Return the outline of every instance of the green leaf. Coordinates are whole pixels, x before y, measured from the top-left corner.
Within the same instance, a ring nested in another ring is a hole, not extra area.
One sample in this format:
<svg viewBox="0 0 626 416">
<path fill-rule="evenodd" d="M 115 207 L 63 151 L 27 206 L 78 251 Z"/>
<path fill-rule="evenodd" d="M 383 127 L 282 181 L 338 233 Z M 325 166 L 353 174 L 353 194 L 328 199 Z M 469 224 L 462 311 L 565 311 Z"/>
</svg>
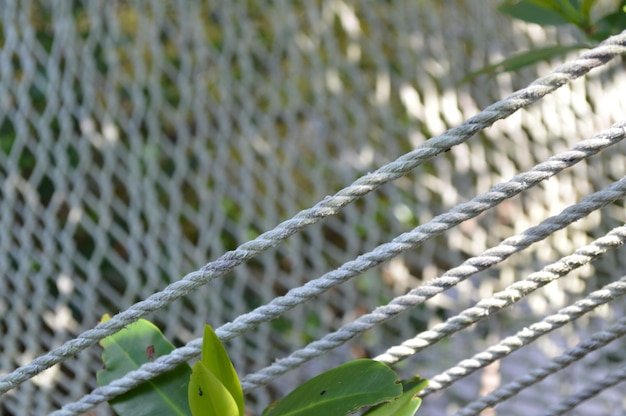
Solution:
<svg viewBox="0 0 626 416">
<path fill-rule="evenodd" d="M 240 414 L 240 409 L 234 398 L 227 389 L 220 381 L 206 366 L 202 361 L 197 361 L 193 367 L 189 384 L 188 395 L 189 405 L 193 416 L 236 416 Z"/>
<path fill-rule="evenodd" d="M 505 72 L 515 71 L 534 64 L 566 53 L 570 51 L 575 50 L 590 48 L 591 46 L 587 44 L 576 44 L 578 45 L 560 46 L 555 46 L 531 50 L 514 55 L 499 62 L 485 67 L 469 74 L 460 81 L 457 85 L 465 83 L 481 75 L 492 75 Z"/>
<path fill-rule="evenodd" d="M 601 41 L 612 35 L 619 33 L 626 28 L 626 1 L 622 1 L 618 9 L 614 12 L 604 16 L 596 22 L 593 28 L 593 32 L 588 36 L 595 40 Z"/>
<path fill-rule="evenodd" d="M 584 16 L 586 20 L 590 20 L 591 18 L 591 10 L 593 6 L 597 1 L 598 0 L 582 0 L 582 1 L 579 8 L 580 10 L 580 14 Z"/>
<path fill-rule="evenodd" d="M 417 376 L 410 380 L 403 380 L 402 384 L 403 388 L 403 392 L 401 396 L 390 402 L 381 404 L 373 408 L 364 414 L 364 416 L 387 416 L 391 415 L 396 416 L 414 416 L 421 404 L 422 400 L 416 395 L 428 385 L 428 381 Z"/>
<path fill-rule="evenodd" d="M 402 386 L 394 372 L 384 364 L 377 361 L 366 359 L 360 359 L 346 363 L 319 375 L 299 386 L 271 409 L 267 409 L 263 414 L 267 416 L 321 416 L 345 415 L 355 411 L 364 406 L 371 406 L 394 399 L 402 393 Z"/>
<path fill-rule="evenodd" d="M 101 340 L 100 344 L 104 348 L 102 358 L 105 368 L 97 372 L 97 383 L 102 386 L 122 377 L 130 371 L 138 369 L 142 364 L 153 360 L 158 356 L 170 353 L 175 348 L 163 335 L 157 327 L 147 320 L 141 319 L 116 333 Z M 191 415 L 187 399 L 188 382 L 191 372 L 189 365 L 184 363 L 172 370 L 142 384 L 130 391 L 117 397 L 109 402 L 117 414 L 121 416 L 162 415 Z M 111 317 L 106 313 L 100 322 L 108 321 Z"/>
<path fill-rule="evenodd" d="M 582 0 L 580 7 L 580 11 L 581 15 L 585 16 L 585 18 L 589 19 L 591 14 L 591 11 L 593 7 L 597 0 Z"/>
<path fill-rule="evenodd" d="M 244 416 L 244 402 L 243 393 L 239 379 L 232 363 L 223 345 L 213 330 L 209 325 L 205 325 L 201 360 L 209 371 L 214 375 L 227 390 L 235 401 L 239 410 L 238 416 Z"/>
<path fill-rule="evenodd" d="M 498 6 L 498 10 L 503 13 L 513 16 L 515 18 L 531 23 L 535 23 L 542 26 L 551 25 L 562 25 L 572 23 L 577 24 L 577 21 L 573 21 L 564 16 L 558 3 L 554 1 L 522 0 L 505 0 Z"/>
</svg>

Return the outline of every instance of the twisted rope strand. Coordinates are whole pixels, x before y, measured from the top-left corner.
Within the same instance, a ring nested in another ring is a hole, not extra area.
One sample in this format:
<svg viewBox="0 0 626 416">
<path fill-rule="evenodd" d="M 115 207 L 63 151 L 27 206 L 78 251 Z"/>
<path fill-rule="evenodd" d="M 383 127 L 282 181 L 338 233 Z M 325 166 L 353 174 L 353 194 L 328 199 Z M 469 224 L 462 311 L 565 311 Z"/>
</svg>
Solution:
<svg viewBox="0 0 626 416">
<path fill-rule="evenodd" d="M 501 402 L 515 395 L 524 389 L 539 382 L 552 374 L 565 368 L 574 362 L 581 359 L 591 352 L 604 346 L 626 334 L 626 318 L 621 318 L 607 330 L 596 333 L 589 339 L 580 343 L 554 359 L 544 367 L 533 370 L 529 373 L 520 377 L 478 400 L 473 402 L 455 414 L 455 416 L 469 416 L 476 415 L 488 407 L 492 407 Z"/>
<path fill-rule="evenodd" d="M 517 175 L 507 182 L 500 183 L 485 193 L 477 196 L 471 200 L 457 205 L 447 212 L 439 215 L 408 232 L 401 234 L 390 242 L 379 245 L 371 251 L 343 264 L 338 268 L 289 291 L 286 295 L 274 298 L 267 304 L 259 307 L 249 313 L 239 316 L 232 322 L 218 328 L 220 339 L 228 340 L 247 331 L 261 323 L 278 317 L 282 314 L 335 286 L 340 284 L 408 250 L 413 249 L 425 241 L 467 220 L 475 217 L 483 212 L 555 175 L 567 167 L 571 166 L 586 157 L 587 151 L 594 155 L 600 149 L 587 147 L 589 143 L 584 144 L 585 151 L 579 149 L 567 151 L 552 157 L 545 162 L 539 164 L 529 171 Z M 623 128 L 612 128 L 599 135 L 605 137 L 623 137 L 626 133 Z M 620 179 L 617 194 L 623 195 L 625 178 Z"/>
<path fill-rule="evenodd" d="M 300 287 L 292 290 L 282 297 L 273 299 L 269 304 L 262 306 L 247 314 L 241 315 L 231 323 L 226 324 L 215 331 L 221 340 L 226 341 L 254 327 L 260 323 L 274 318 L 312 297 L 322 293 L 327 289 L 378 264 L 404 250 L 411 248 L 426 239 L 429 235 L 419 231 L 432 229 L 430 235 L 435 235 L 459 222 L 462 215 L 471 217 L 532 186 L 540 181 L 557 173 L 561 170 L 578 162 L 588 155 L 594 154 L 625 135 L 624 128 L 614 127 L 580 143 L 571 150 L 552 157 L 547 161 L 535 166 L 531 171 L 517 175 L 510 182 L 497 185 L 493 189 L 513 189 L 513 192 L 491 191 L 477 197 L 467 203 L 459 205 L 449 212 L 436 217 L 432 221 L 398 237 L 390 243 L 386 243 L 331 272 Z M 97 388 L 77 402 L 66 405 L 58 415 L 67 415 L 81 413 L 96 405 L 126 392 L 139 384 L 196 356 L 201 350 L 201 339 L 196 339 L 169 354 L 128 373 L 125 377 L 114 381 L 107 385 Z M 626 194 L 626 177 L 604 190 L 606 194 L 602 197 L 607 203 Z M 398 240 L 407 241 L 398 248 L 394 242 Z M 415 241 L 411 242 L 410 235 L 416 235 Z M 467 213 L 462 214 L 466 206 L 470 208 Z M 472 208 L 479 206 L 478 212 Z M 437 225 L 431 227 L 431 222 Z"/>
<path fill-rule="evenodd" d="M 328 334 L 319 340 L 310 343 L 302 349 L 295 351 L 288 356 L 277 361 L 256 373 L 248 375 L 242 379 L 242 386 L 247 392 L 268 383 L 279 376 L 341 345 L 360 334 L 397 316 L 411 309 L 477 273 L 498 264 L 517 252 L 522 250 L 600 208 L 626 195 L 626 180 L 612 184 L 603 190 L 587 196 L 579 203 L 567 208 L 557 216 L 551 217 L 518 235 L 506 239 L 497 246 L 486 251 L 480 255 L 467 260 L 459 266 L 449 270 L 441 276 L 401 296 L 394 298 L 389 304 L 376 308 L 373 312 L 363 315 L 334 332 Z"/>
<path fill-rule="evenodd" d="M 243 262 L 274 246 L 305 227 L 337 212 L 346 205 L 385 183 L 402 176 L 423 162 L 448 149 L 467 140 L 477 132 L 523 107 L 527 106 L 574 79 L 626 52 L 626 31 L 611 37 L 573 61 L 558 67 L 550 74 L 537 80 L 525 88 L 490 106 L 458 127 L 449 130 L 442 135 L 429 140 L 413 151 L 369 174 L 362 177 L 333 196 L 324 199 L 311 208 L 302 211 L 292 218 L 280 224 L 275 228 L 229 252 L 195 272 L 188 275 L 115 316 L 110 320 L 82 333 L 76 338 L 6 375 L 0 378 L 0 394 L 10 390 L 44 370 L 63 361 L 144 316 L 163 307 L 229 271 Z"/>
<path fill-rule="evenodd" d="M 457 381 L 533 342 L 538 338 L 561 327 L 598 307 L 626 294 L 626 275 L 618 281 L 605 285 L 602 289 L 592 292 L 586 297 L 567 307 L 560 309 L 557 313 L 548 316 L 541 321 L 519 331 L 515 335 L 505 338 L 496 345 L 490 347 L 486 350 L 476 354 L 472 357 L 461 361 L 457 365 L 430 379 L 429 385 L 424 391 L 420 393 L 420 397 L 425 397 L 452 384 Z"/>
<path fill-rule="evenodd" d="M 409 357 L 455 332 L 459 331 L 518 301 L 532 292 L 584 265 L 610 250 L 626 243 L 626 225 L 613 229 L 604 236 L 585 246 L 578 249 L 571 255 L 562 258 L 558 261 L 545 267 L 540 271 L 530 274 L 526 279 L 515 282 L 504 290 L 496 293 L 490 298 L 481 300 L 473 307 L 468 309 L 427 331 L 422 332 L 415 337 L 389 349 L 384 353 L 374 358 L 386 364 L 390 365 Z"/>
<path fill-rule="evenodd" d="M 555 408 L 544 415 L 545 416 L 560 416 L 573 409 L 583 402 L 595 396 L 601 392 L 626 380 L 626 365 L 617 371 L 607 374 L 600 380 L 595 380 L 584 389 L 576 394 L 572 395 L 562 402 Z"/>
</svg>

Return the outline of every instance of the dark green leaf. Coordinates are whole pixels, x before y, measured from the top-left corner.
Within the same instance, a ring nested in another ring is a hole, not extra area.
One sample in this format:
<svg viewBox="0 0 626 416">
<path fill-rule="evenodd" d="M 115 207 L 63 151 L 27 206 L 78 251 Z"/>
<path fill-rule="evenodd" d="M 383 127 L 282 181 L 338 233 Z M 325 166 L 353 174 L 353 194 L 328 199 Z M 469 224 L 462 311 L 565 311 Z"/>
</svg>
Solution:
<svg viewBox="0 0 626 416">
<path fill-rule="evenodd" d="M 105 368 L 97 372 L 97 381 L 99 385 L 107 385 L 112 381 L 122 377 L 130 371 L 138 369 L 141 365 L 152 360 L 161 355 L 167 354 L 173 350 L 174 346 L 166 339 L 158 328 L 147 320 L 141 319 L 116 333 L 105 338 L 100 342 L 104 349 L 102 357 Z M 189 365 L 185 363 L 172 370 L 142 384 L 136 388 L 110 401 L 111 406 L 121 416 L 164 415 L 191 415 L 187 400 L 188 383 L 191 372 Z M 101 321 L 111 319 L 106 314 Z"/>
<path fill-rule="evenodd" d="M 590 17 L 593 6 L 597 1 L 598 0 L 582 0 L 580 7 L 580 13 L 587 19 L 591 18 Z"/>
<path fill-rule="evenodd" d="M 601 41 L 612 35 L 618 34 L 626 28 L 626 0 L 621 4 L 619 9 L 615 12 L 602 17 L 594 26 L 593 33 L 589 36 L 595 40 Z"/>
<path fill-rule="evenodd" d="M 591 47 L 590 45 L 584 44 L 561 46 L 555 46 L 531 50 L 514 55 L 500 62 L 485 67 L 471 73 L 462 79 L 458 84 L 459 85 L 469 81 L 481 75 L 491 75 L 504 72 L 515 71 L 542 61 L 564 54 L 573 50 L 577 50 Z"/>
<path fill-rule="evenodd" d="M 576 18 L 565 13 L 559 5 L 558 2 L 546 0 L 506 0 L 498 6 L 498 10 L 503 13 L 508 14 L 515 18 L 531 23 L 539 24 L 543 26 L 547 25 L 578 24 L 582 17 Z"/>
<path fill-rule="evenodd" d="M 387 366 L 377 361 L 366 359 L 359 359 L 347 363 L 330 370 L 317 376 L 298 387 L 272 408 L 263 413 L 267 416 L 326 416 L 345 415 L 355 411 L 364 406 L 371 406 L 394 399 L 402 393 L 402 386 L 395 373 Z"/>
</svg>

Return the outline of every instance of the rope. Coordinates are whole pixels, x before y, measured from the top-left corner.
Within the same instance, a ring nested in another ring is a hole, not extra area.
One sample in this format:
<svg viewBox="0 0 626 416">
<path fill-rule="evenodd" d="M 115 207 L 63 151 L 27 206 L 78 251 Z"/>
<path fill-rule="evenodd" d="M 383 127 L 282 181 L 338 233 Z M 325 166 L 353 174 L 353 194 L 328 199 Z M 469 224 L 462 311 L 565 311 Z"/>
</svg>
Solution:
<svg viewBox="0 0 626 416">
<path fill-rule="evenodd" d="M 621 318 L 607 330 L 596 333 L 589 339 L 580 343 L 576 346 L 563 354 L 555 358 L 547 365 L 542 368 L 538 368 L 523 376 L 522 376 L 478 400 L 473 402 L 455 414 L 455 416 L 467 416 L 476 415 L 487 407 L 491 407 L 511 397 L 527 387 L 539 382 L 548 376 L 560 370 L 565 368 L 574 362 L 584 357 L 591 352 L 604 346 L 626 334 L 626 318 Z"/>
<path fill-rule="evenodd" d="M 164 307 L 181 297 L 231 270 L 243 262 L 278 244 L 305 227 L 337 213 L 345 206 L 386 183 L 404 175 L 425 161 L 454 146 L 464 142 L 479 131 L 489 126 L 498 120 L 507 117 L 519 109 L 529 105 L 551 92 L 597 67 L 626 52 L 626 31 L 608 39 L 570 63 L 559 66 L 550 74 L 535 81 L 527 87 L 492 105 L 459 126 L 449 130 L 442 135 L 428 140 L 421 146 L 373 172 L 364 176 L 331 197 L 327 197 L 312 207 L 303 211 L 269 231 L 229 252 L 195 272 L 191 273 L 117 315 L 107 322 L 100 324 L 27 364 L 0 378 L 0 394 L 10 390 L 44 370 L 67 359 L 97 342 L 154 311 Z"/>
<path fill-rule="evenodd" d="M 626 294 L 626 275 L 618 281 L 610 283 L 599 290 L 591 293 L 586 297 L 569 306 L 561 309 L 555 314 L 548 316 L 541 321 L 519 331 L 514 335 L 506 338 L 494 346 L 490 347 L 485 351 L 479 353 L 468 359 L 461 361 L 457 365 L 430 379 L 429 386 L 420 393 L 420 397 L 425 397 L 452 384 L 457 381 L 529 344 L 538 338 L 575 320 L 599 306 Z"/>
<path fill-rule="evenodd" d="M 601 392 L 626 380 L 626 365 L 617 371 L 609 373 L 600 380 L 595 380 L 585 389 L 569 397 L 552 410 L 545 414 L 545 416 L 557 416 L 562 415 L 571 410 L 583 402 L 595 396 Z"/>
<path fill-rule="evenodd" d="M 221 340 L 226 341 L 264 322 L 272 319 L 354 276 L 389 259 L 406 250 L 413 248 L 425 240 L 446 230 L 465 220 L 476 216 L 484 211 L 554 175 L 569 166 L 623 138 L 626 132 L 622 127 L 614 127 L 576 145 L 573 149 L 552 157 L 529 171 L 515 176 L 511 181 L 499 184 L 486 193 L 478 196 L 466 203 L 462 204 L 407 233 L 402 234 L 390 242 L 379 246 L 372 251 L 344 264 L 339 268 L 288 292 L 285 296 L 276 298 L 269 303 L 241 316 L 217 329 L 216 333 Z M 64 406 L 57 415 L 69 415 L 83 412 L 96 405 L 126 392 L 141 383 L 175 367 L 181 363 L 195 357 L 201 350 L 201 339 L 197 339 L 171 353 L 128 373 L 124 377 L 97 388 L 77 402 Z M 599 207 L 626 194 L 626 177 L 601 193 Z"/>
<path fill-rule="evenodd" d="M 466 309 L 459 314 L 436 326 L 431 330 L 425 331 L 397 346 L 392 347 L 374 359 L 390 365 L 413 355 L 447 336 L 463 329 L 516 302 L 528 294 L 565 275 L 571 271 L 584 265 L 608 251 L 621 245 L 626 241 L 626 226 L 621 226 L 612 230 L 606 235 L 583 247 L 578 249 L 571 255 L 564 257 L 558 261 L 542 268 L 542 270 L 531 274 L 525 279 L 514 283 L 504 290 L 496 293 L 490 298 L 479 301 L 475 307 Z"/>
<path fill-rule="evenodd" d="M 626 195 L 626 179 L 612 184 L 601 191 L 587 196 L 578 204 L 568 207 L 559 215 L 546 219 L 538 225 L 527 230 L 522 234 L 507 238 L 496 247 L 486 251 L 479 256 L 468 259 L 463 264 L 448 271 L 440 277 L 412 290 L 405 295 L 394 298 L 389 304 L 377 308 L 371 313 L 363 315 L 336 331 L 326 335 L 321 339 L 308 344 L 305 348 L 295 351 L 288 356 L 276 361 L 272 365 L 242 379 L 243 390 L 249 391 L 268 383 L 279 376 L 341 345 L 360 334 L 397 316 L 423 303 L 432 297 L 450 288 L 475 274 L 503 261 L 515 253 L 522 250 L 607 204 Z"/>
</svg>

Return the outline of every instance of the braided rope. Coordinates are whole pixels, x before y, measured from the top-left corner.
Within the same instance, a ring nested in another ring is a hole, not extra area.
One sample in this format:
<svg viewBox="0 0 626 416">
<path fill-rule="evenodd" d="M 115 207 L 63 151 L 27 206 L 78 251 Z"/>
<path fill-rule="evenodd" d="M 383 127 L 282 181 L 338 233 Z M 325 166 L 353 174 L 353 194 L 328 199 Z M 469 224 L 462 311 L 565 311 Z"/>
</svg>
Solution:
<svg viewBox="0 0 626 416">
<path fill-rule="evenodd" d="M 481 195 L 466 203 L 458 205 L 449 212 L 438 216 L 429 222 L 397 237 L 389 243 L 384 244 L 331 272 L 303 286 L 292 290 L 285 296 L 276 298 L 269 303 L 247 314 L 240 316 L 231 323 L 226 324 L 216 330 L 217 335 L 225 341 L 245 332 L 263 322 L 274 318 L 332 287 L 409 249 L 413 248 L 425 240 L 473 217 L 551 176 L 623 138 L 625 133 L 624 123 L 618 123 L 611 128 L 579 144 L 569 151 L 552 157 L 547 161 L 534 167 L 531 171 L 515 176 L 511 181 L 497 185 L 491 191 Z M 144 381 L 154 377 L 197 355 L 201 348 L 201 340 L 195 340 L 169 354 L 130 373 L 124 377 L 97 389 L 77 402 L 63 407 L 69 412 L 59 414 L 74 414 L 85 411 L 97 404 L 124 393 Z"/>
<path fill-rule="evenodd" d="M 584 298 L 567 307 L 561 309 L 556 313 L 548 316 L 541 321 L 519 331 L 515 335 L 505 338 L 496 345 L 492 346 L 468 359 L 463 360 L 453 367 L 430 379 L 429 386 L 420 393 L 420 397 L 425 397 L 452 384 L 457 381 L 533 342 L 538 338 L 551 332 L 575 320 L 596 308 L 626 294 L 626 276 L 617 281 L 606 285 L 601 289 L 593 292 Z"/>
<path fill-rule="evenodd" d="M 389 349 L 374 359 L 390 365 L 409 357 L 450 335 L 482 320 L 494 313 L 516 302 L 534 291 L 584 265 L 610 250 L 626 243 L 626 226 L 620 226 L 612 230 L 604 236 L 583 247 L 579 248 L 571 255 L 562 258 L 556 262 L 546 266 L 542 270 L 531 274 L 523 280 L 515 282 L 504 290 L 496 293 L 490 298 L 479 301 L 475 306 L 464 311 L 427 331 L 422 332 L 415 337 Z"/>
<path fill-rule="evenodd" d="M 482 112 L 440 136 L 430 139 L 421 146 L 375 171 L 360 178 L 351 185 L 282 223 L 273 229 L 229 252 L 195 272 L 188 274 L 183 278 L 115 316 L 110 320 L 82 333 L 76 338 L 6 375 L 0 378 L 0 394 L 8 391 L 46 369 L 65 360 L 142 317 L 165 306 L 199 287 L 224 274 L 243 262 L 274 246 L 305 227 L 337 213 L 348 204 L 388 182 L 402 176 L 423 162 L 450 148 L 467 140 L 478 131 L 538 100 L 547 94 L 603 64 L 626 51 L 626 31 L 605 41 L 597 47 L 581 55 L 578 59 L 558 67 L 550 74 L 535 81 L 527 87 L 488 107 Z"/>
<path fill-rule="evenodd" d="M 363 315 L 334 332 L 327 334 L 319 340 L 312 342 L 302 349 L 295 351 L 288 356 L 276 361 L 271 365 L 242 379 L 243 390 L 249 391 L 268 383 L 279 376 L 341 345 L 360 334 L 397 316 L 423 303 L 429 299 L 477 273 L 498 264 L 517 252 L 522 250 L 611 202 L 626 195 L 626 179 L 609 186 L 601 191 L 587 196 L 579 203 L 567 208 L 557 216 L 551 217 L 521 234 L 506 239 L 497 246 L 486 251 L 480 255 L 467 260 L 459 266 L 449 270 L 440 277 L 412 290 L 406 294 L 395 298 L 388 304 L 377 308 L 369 314 Z"/>
<path fill-rule="evenodd" d="M 544 367 L 533 370 L 527 374 L 520 377 L 478 400 L 473 402 L 455 414 L 455 416 L 467 416 L 476 415 L 488 407 L 492 407 L 497 404 L 513 396 L 528 387 L 539 382 L 548 376 L 560 370 L 565 368 L 574 362 L 581 359 L 591 352 L 604 346 L 626 334 L 626 318 L 621 318 L 607 330 L 598 332 L 588 339 L 580 343 L 554 359 Z"/>
<path fill-rule="evenodd" d="M 617 371 L 607 374 L 600 380 L 595 380 L 589 383 L 589 386 L 583 390 L 569 397 L 558 405 L 558 406 L 544 415 L 545 416 L 557 416 L 562 415 L 571 410 L 583 402 L 595 396 L 601 392 L 626 380 L 626 365 Z"/>
</svg>

